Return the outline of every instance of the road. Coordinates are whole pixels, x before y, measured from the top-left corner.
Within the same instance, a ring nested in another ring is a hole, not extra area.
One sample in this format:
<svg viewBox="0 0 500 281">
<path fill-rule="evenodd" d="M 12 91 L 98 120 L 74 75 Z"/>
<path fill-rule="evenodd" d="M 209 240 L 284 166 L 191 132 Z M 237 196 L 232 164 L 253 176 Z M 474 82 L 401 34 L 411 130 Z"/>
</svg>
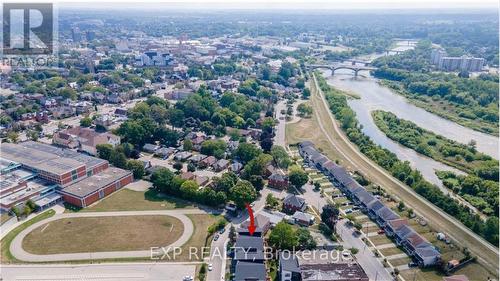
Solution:
<svg viewBox="0 0 500 281">
<path fill-rule="evenodd" d="M 208 281 L 217 281 L 224 280 L 227 258 L 226 252 L 226 248 L 228 241 L 228 235 L 230 226 L 228 225 L 225 229 L 225 233 L 218 235 L 220 236 L 217 241 L 212 241 L 211 249 L 210 254 L 209 260 L 207 262 L 208 264 L 212 264 L 212 271 L 208 271 L 207 278 Z"/>
<path fill-rule="evenodd" d="M 277 103 L 275 107 L 275 119 L 279 120 L 276 126 L 276 133 L 274 141 L 275 144 L 284 147 L 286 146 L 285 134 L 286 124 L 286 120 L 285 118 L 286 114 L 282 114 L 281 111 L 284 110 L 286 111 L 287 108 L 285 99 L 280 99 Z"/>
<path fill-rule="evenodd" d="M 37 255 L 26 252 L 22 247 L 22 241 L 26 235 L 35 229 L 47 223 L 57 220 L 67 218 L 92 217 L 127 216 L 162 215 L 166 215 L 174 217 L 180 220 L 184 226 L 184 232 L 178 240 L 169 245 L 161 245 L 167 249 L 174 247 L 179 247 L 185 244 L 191 237 L 194 230 L 194 226 L 192 222 L 185 214 L 204 214 L 207 212 L 197 209 L 184 209 L 180 210 L 165 210 L 143 211 L 102 212 L 72 213 L 57 214 L 49 218 L 36 223 L 28 227 L 17 235 L 11 243 L 10 250 L 13 256 L 18 260 L 30 262 L 45 262 L 60 261 L 85 260 L 119 258 L 151 257 L 152 253 L 151 250 L 127 251 L 95 252 L 59 254 L 41 255 Z"/>
<path fill-rule="evenodd" d="M 361 239 L 361 237 L 354 236 L 354 229 L 345 225 L 345 221 L 343 219 L 337 223 L 337 233 L 340 237 L 342 241 L 340 243 L 347 249 L 354 247 L 360 251 L 355 255 L 356 259 L 365 271 L 370 280 L 381 280 L 388 281 L 393 279 L 381 262 L 371 251 L 365 248 L 366 244 Z M 309 184 L 303 185 L 303 194 L 301 195 L 306 201 L 308 205 L 320 210 L 328 203 L 326 197 L 321 197 L 321 192 L 314 192 L 314 186 Z"/>
<path fill-rule="evenodd" d="M 0 276 L 0 280 L 13 281 L 13 280 L 24 281 L 65 281 L 72 280 L 79 281 L 83 280 L 106 281 L 142 281 L 151 280 L 178 281 L 182 280 L 184 276 L 195 276 L 196 265 L 188 264 L 156 263 L 121 263 L 119 264 L 99 264 L 77 265 L 64 264 L 56 265 L 2 265 Z"/>
<path fill-rule="evenodd" d="M 311 89 L 311 102 L 321 130 L 325 135 L 330 143 L 341 155 L 349 166 L 361 171 L 368 179 L 382 186 L 390 193 L 397 196 L 402 200 L 410 207 L 414 209 L 416 214 L 424 217 L 434 229 L 445 233 L 462 246 L 470 249 L 473 254 L 477 256 L 479 261 L 487 267 L 492 272 L 498 276 L 499 272 L 498 264 L 499 260 L 498 248 L 492 245 L 481 237 L 476 234 L 457 220 L 440 209 L 415 192 L 409 187 L 394 178 L 387 172 L 360 152 L 348 139 L 335 120 L 322 93 L 319 89 L 315 76 L 313 75 L 313 81 Z"/>
</svg>

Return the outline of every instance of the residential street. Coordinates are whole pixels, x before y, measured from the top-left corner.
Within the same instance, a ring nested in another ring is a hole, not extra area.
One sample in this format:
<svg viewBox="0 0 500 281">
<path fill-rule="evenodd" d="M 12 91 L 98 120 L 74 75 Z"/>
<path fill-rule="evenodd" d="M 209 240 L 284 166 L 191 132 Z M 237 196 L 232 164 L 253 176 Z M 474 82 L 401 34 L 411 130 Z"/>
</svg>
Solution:
<svg viewBox="0 0 500 281">
<path fill-rule="evenodd" d="M 354 247 L 359 249 L 359 253 L 355 255 L 358 262 L 363 268 L 371 280 L 393 280 L 392 276 L 389 273 L 383 266 L 380 260 L 376 258 L 372 251 L 365 247 L 366 244 L 361 240 L 361 237 L 354 236 L 352 227 L 350 228 L 345 225 L 345 221 L 342 220 L 337 223 L 337 233 L 342 240 L 341 244 L 347 249 Z M 307 183 L 304 187 L 305 192 L 301 195 L 306 201 L 308 205 L 313 207 L 320 211 L 321 211 L 322 207 L 327 204 L 327 200 L 325 197 L 321 197 L 321 193 L 313 191 L 314 186 Z"/>
</svg>

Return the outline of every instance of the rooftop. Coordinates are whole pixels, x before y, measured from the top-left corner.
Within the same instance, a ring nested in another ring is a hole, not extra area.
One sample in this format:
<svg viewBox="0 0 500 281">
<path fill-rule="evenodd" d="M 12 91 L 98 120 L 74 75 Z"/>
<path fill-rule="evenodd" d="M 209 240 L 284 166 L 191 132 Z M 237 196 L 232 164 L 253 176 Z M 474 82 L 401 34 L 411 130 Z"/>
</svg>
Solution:
<svg viewBox="0 0 500 281">
<path fill-rule="evenodd" d="M 130 174 L 132 172 L 121 169 L 114 167 L 110 167 L 103 171 L 98 174 L 86 178 L 78 182 L 68 186 L 63 189 L 62 192 L 74 195 L 80 197 L 84 197 L 112 183 Z"/>
</svg>

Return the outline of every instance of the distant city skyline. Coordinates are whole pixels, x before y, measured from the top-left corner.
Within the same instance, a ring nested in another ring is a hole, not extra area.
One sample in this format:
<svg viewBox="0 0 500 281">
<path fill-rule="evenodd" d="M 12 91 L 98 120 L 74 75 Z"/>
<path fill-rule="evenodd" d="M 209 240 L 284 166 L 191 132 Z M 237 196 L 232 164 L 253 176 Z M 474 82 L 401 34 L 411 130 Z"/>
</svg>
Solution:
<svg viewBox="0 0 500 281">
<path fill-rule="evenodd" d="M 354 9 L 358 10 L 369 9 L 375 9 L 379 10 L 392 9 L 475 9 L 498 8 L 498 1 L 492 0 L 483 0 L 479 1 L 467 0 L 456 1 L 452 0 L 423 0 L 419 1 L 411 0 L 407 1 L 395 0 L 372 1 L 362 0 L 340 1 L 342 0 L 315 0 L 311 1 L 301 0 L 254 0 L 250 1 L 242 0 L 166 0 L 159 1 L 151 0 L 146 0 L 139 2 L 136 0 L 108 0 L 104 1 L 92 0 L 80 1 L 82 0 L 66 0 L 62 1 L 54 1 L 62 7 L 78 7 L 90 9 L 95 7 L 89 7 L 88 3 L 99 3 L 99 6 L 94 8 L 118 8 L 116 5 L 120 3 L 119 8 L 138 7 L 146 9 L 145 4 L 154 4 L 154 9 L 165 7 L 192 9 L 278 9 L 301 10 L 329 9 L 334 10 L 345 10 Z M 33 2 L 38 2 L 41 0 L 36 0 Z"/>
</svg>

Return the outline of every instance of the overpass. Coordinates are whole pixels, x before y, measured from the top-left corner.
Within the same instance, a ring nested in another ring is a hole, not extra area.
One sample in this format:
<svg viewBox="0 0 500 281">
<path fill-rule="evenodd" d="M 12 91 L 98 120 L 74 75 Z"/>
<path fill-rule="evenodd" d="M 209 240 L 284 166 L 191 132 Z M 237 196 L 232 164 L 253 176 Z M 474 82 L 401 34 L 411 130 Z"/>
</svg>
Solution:
<svg viewBox="0 0 500 281">
<path fill-rule="evenodd" d="M 365 63 L 364 65 L 357 65 L 355 61 L 354 61 L 350 64 L 316 64 L 306 65 L 306 68 L 310 70 L 319 69 L 328 69 L 332 71 L 332 76 L 333 76 L 336 70 L 343 69 L 348 69 L 353 71 L 354 72 L 354 76 L 357 77 L 359 72 L 362 71 L 368 71 L 375 70 L 378 68 L 370 66 L 369 65 Z"/>
</svg>

